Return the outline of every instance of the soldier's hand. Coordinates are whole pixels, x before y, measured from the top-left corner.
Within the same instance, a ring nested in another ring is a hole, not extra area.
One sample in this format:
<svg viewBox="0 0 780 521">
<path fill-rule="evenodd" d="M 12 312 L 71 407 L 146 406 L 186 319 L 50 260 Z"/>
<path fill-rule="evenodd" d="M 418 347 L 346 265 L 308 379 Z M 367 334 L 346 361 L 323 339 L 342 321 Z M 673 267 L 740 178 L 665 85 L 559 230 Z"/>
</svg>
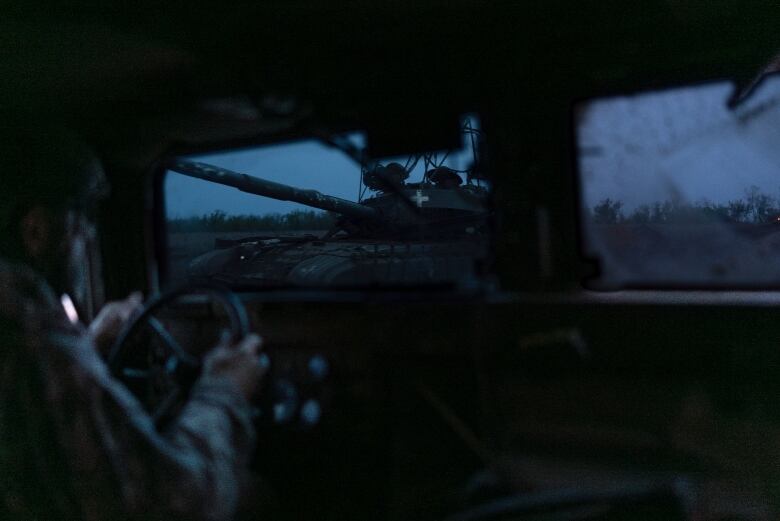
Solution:
<svg viewBox="0 0 780 521">
<path fill-rule="evenodd" d="M 88 331 L 100 352 L 105 353 L 114 342 L 125 324 L 130 318 L 135 313 L 142 307 L 143 297 L 140 292 L 135 292 L 123 301 L 113 301 L 105 304 L 98 314 L 89 326 Z"/>
<path fill-rule="evenodd" d="M 261 382 L 264 375 L 267 370 L 267 366 L 261 363 L 259 356 L 263 340 L 257 334 L 249 334 L 237 343 L 231 345 L 228 335 L 223 335 L 222 340 L 204 359 L 203 371 L 204 375 L 221 377 L 226 378 L 235 383 L 247 399 L 250 399 Z"/>
</svg>

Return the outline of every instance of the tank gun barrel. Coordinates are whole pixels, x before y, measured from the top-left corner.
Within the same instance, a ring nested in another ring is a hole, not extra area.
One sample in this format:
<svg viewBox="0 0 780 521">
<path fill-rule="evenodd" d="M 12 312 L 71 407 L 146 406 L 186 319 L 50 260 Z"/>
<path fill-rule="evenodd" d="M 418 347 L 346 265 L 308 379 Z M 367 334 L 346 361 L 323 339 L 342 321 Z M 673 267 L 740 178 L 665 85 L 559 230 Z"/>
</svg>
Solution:
<svg viewBox="0 0 780 521">
<path fill-rule="evenodd" d="M 334 212 L 358 219 L 380 219 L 380 214 L 376 209 L 336 197 L 323 194 L 315 190 L 298 188 L 232 171 L 204 163 L 181 160 L 175 160 L 167 167 L 171 170 L 184 175 L 232 187 L 244 192 L 286 201 L 292 201 L 320 209 Z"/>
</svg>

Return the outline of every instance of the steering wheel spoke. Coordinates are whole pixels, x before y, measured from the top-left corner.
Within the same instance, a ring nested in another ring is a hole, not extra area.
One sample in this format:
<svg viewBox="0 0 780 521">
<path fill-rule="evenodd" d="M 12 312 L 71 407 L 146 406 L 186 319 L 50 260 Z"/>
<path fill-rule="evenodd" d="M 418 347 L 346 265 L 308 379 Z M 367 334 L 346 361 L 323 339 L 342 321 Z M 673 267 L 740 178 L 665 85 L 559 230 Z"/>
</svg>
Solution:
<svg viewBox="0 0 780 521">
<path fill-rule="evenodd" d="M 156 317 L 149 317 L 148 322 L 151 329 L 163 343 L 165 346 L 179 362 L 192 367 L 197 367 L 200 363 L 199 359 L 185 351 L 176 340 Z"/>
<path fill-rule="evenodd" d="M 153 421 L 157 424 L 166 419 L 171 410 L 178 404 L 182 397 L 182 392 L 180 388 L 176 387 L 162 399 L 158 405 L 151 414 Z"/>
<path fill-rule="evenodd" d="M 125 379 L 132 380 L 143 380 L 147 379 L 151 377 L 150 371 L 142 369 L 134 368 L 121 368 L 121 374 Z"/>
</svg>

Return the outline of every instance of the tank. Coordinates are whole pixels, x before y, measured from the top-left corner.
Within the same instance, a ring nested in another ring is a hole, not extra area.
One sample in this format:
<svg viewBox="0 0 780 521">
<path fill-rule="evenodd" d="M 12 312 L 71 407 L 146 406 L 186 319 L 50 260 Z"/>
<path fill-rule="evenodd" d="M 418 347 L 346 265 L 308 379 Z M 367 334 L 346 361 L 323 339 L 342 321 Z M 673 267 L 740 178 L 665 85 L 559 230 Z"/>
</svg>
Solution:
<svg viewBox="0 0 780 521">
<path fill-rule="evenodd" d="M 189 264 L 187 276 L 190 282 L 210 281 L 243 288 L 272 287 L 401 287 L 434 285 L 474 287 L 480 280 L 483 262 L 487 256 L 488 220 L 488 190 L 468 180 L 464 182 L 457 172 L 444 166 L 428 169 L 421 182 L 408 183 L 409 173 L 399 164 L 378 165 L 361 173 L 363 184 L 373 195 L 357 203 L 307 189 L 294 187 L 198 162 L 177 159 L 169 165 L 169 169 L 184 175 L 224 185 L 259 196 L 295 202 L 338 215 L 332 229 L 321 235 L 287 235 L 248 236 L 237 239 L 215 239 L 214 250 L 197 257 Z"/>
</svg>

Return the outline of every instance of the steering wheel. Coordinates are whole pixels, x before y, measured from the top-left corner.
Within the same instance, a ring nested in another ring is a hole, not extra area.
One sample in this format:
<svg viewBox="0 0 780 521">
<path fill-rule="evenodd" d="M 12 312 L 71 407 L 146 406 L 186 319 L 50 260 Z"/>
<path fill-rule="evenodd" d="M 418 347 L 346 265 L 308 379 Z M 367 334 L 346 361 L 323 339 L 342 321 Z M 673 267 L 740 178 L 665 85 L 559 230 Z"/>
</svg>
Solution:
<svg viewBox="0 0 780 521">
<path fill-rule="evenodd" d="M 204 295 L 221 306 L 227 316 L 231 340 L 235 343 L 250 332 L 248 315 L 244 305 L 236 294 L 220 286 L 199 284 L 182 286 L 159 294 L 145 303 L 141 311 L 127 323 L 109 352 L 107 363 L 114 376 L 125 383 L 147 406 L 152 417 L 157 424 L 166 419 L 175 406 L 183 401 L 201 371 L 201 358 L 186 351 L 154 315 L 160 309 L 185 296 Z M 160 349 L 153 352 L 151 341 L 146 343 L 146 348 L 139 351 L 130 341 L 143 327 L 154 333 L 159 341 L 157 345 Z M 147 367 L 133 367 L 131 361 L 145 358 Z M 267 356 L 263 354 L 261 363 L 268 363 Z"/>
</svg>

